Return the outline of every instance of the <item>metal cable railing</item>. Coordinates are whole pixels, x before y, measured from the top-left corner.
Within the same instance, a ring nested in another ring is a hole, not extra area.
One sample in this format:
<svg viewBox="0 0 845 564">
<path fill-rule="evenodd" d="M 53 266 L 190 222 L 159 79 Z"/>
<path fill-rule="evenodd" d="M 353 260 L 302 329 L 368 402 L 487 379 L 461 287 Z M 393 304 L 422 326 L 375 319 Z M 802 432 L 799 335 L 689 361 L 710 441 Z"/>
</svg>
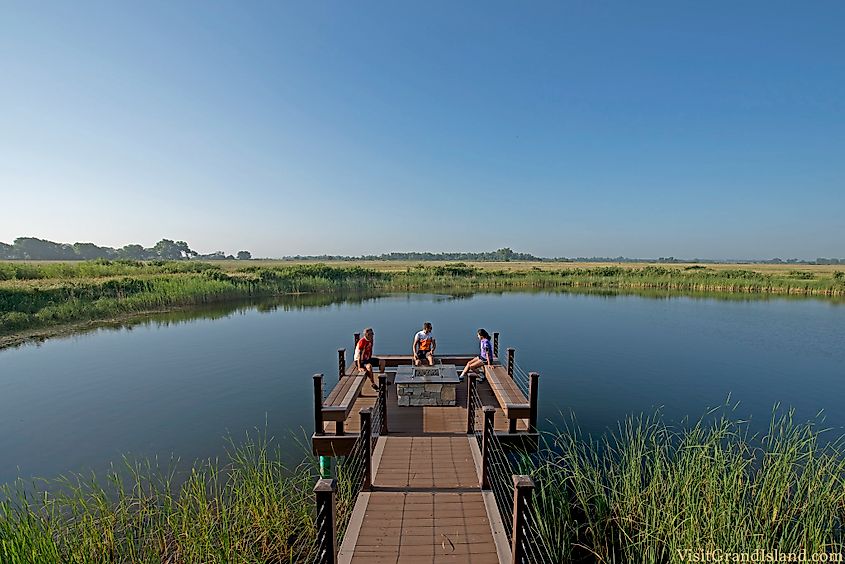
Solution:
<svg viewBox="0 0 845 564">
<path fill-rule="evenodd" d="M 333 555 L 334 545 L 331 529 L 332 525 L 331 520 L 331 504 L 324 504 L 318 507 L 315 523 L 317 534 L 317 554 L 315 560 L 315 564 L 320 564 L 329 560 L 329 556 Z"/>
<path fill-rule="evenodd" d="M 514 360 L 513 367 L 513 378 L 520 390 L 528 397 L 529 393 L 529 380 L 530 382 L 529 374 L 520 366 Z"/>
<path fill-rule="evenodd" d="M 375 404 L 373 407 L 371 423 L 372 435 L 372 447 L 375 448 L 382 426 L 382 412 L 386 394 L 380 390 Z"/>
<path fill-rule="evenodd" d="M 344 457 L 337 467 L 338 500 L 337 523 L 335 527 L 338 541 L 342 539 L 358 495 L 364 486 L 365 474 L 370 453 L 367 447 L 366 435 L 369 431 L 368 426 L 369 422 L 365 421 L 358 438 L 355 442 L 348 455 Z"/>
<path fill-rule="evenodd" d="M 523 503 L 521 508 L 517 508 L 521 513 L 521 525 L 523 528 L 521 538 L 522 557 L 520 559 L 520 563 L 531 564 L 540 564 L 556 561 L 552 556 L 552 552 L 543 540 L 541 523 L 537 515 L 536 507 L 532 504 L 527 504 Z"/>
<path fill-rule="evenodd" d="M 513 491 L 513 481 L 512 477 L 514 473 L 506 452 L 491 425 L 486 431 L 485 441 L 488 441 L 488 450 L 487 481 L 493 493 L 508 539 L 512 539 Z"/>
<path fill-rule="evenodd" d="M 478 444 L 478 448 L 481 449 L 482 443 L 483 422 L 482 417 L 484 407 L 479 395 L 476 382 L 476 385 L 471 386 L 471 404 L 473 412 L 473 424 L 472 428 Z"/>
<path fill-rule="evenodd" d="M 526 471 L 531 472 L 535 466 L 532 462 L 526 468 L 520 468 L 511 451 L 504 446 L 495 430 L 491 416 L 485 425 L 474 425 L 475 437 L 483 437 L 482 450 L 484 478 L 483 483 L 492 493 L 507 537 L 512 546 L 516 562 L 523 564 L 543 564 L 555 561 L 545 539 L 544 529 L 547 525 L 538 517 L 538 511 L 531 500 L 534 484 L 527 476 L 518 477 Z M 483 409 L 477 390 L 473 387 L 471 404 L 476 413 Z"/>
</svg>

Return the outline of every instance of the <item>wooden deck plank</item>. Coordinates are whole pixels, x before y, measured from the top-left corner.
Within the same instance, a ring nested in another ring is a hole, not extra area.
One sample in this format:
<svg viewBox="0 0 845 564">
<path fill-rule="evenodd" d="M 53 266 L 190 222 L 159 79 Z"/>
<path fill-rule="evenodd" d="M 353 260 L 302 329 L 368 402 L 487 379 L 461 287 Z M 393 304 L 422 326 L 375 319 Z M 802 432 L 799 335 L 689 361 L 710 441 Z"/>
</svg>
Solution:
<svg viewBox="0 0 845 564">
<path fill-rule="evenodd" d="M 478 483 L 477 469 L 466 436 L 417 436 L 397 437 L 387 436 L 374 481 L 374 490 L 356 504 L 355 512 L 360 520 L 349 528 L 357 538 L 344 540 L 339 562 L 345 563 L 364 562 L 425 563 L 444 562 L 500 563 L 503 558 L 499 555 L 484 499 Z"/>
</svg>

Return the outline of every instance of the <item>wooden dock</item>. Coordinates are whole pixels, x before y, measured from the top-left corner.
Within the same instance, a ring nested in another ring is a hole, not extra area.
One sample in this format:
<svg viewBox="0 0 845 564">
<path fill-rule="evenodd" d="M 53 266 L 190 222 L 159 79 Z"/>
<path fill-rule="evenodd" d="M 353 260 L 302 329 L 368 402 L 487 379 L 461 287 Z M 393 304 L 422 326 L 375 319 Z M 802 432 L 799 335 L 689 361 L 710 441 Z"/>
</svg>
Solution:
<svg viewBox="0 0 845 564">
<path fill-rule="evenodd" d="M 400 406 L 393 381 L 397 366 L 412 363 L 409 355 L 378 355 L 385 363 L 385 373 L 376 374 L 383 385 L 376 393 L 355 369 L 346 367 L 345 350 L 338 350 L 338 373 L 326 394 L 324 375 L 314 375 L 315 431 L 312 437 L 313 453 L 333 459 L 331 474 L 320 479 L 315 488 L 317 503 L 317 562 L 321 564 L 346 563 L 410 563 L 466 562 L 470 563 L 553 562 L 548 555 L 538 556 L 544 548 L 527 520 L 536 519 L 531 502 L 533 483 L 528 476 L 513 475 L 510 454 L 536 448 L 538 374 L 526 374 L 515 364 L 513 348 L 508 350 L 506 363 L 484 368 L 485 381 L 480 383 L 474 374 L 456 387 L 456 406 Z M 462 369 L 472 355 L 451 355 L 438 358 L 442 364 L 453 364 Z M 498 338 L 494 350 L 498 358 Z"/>
</svg>

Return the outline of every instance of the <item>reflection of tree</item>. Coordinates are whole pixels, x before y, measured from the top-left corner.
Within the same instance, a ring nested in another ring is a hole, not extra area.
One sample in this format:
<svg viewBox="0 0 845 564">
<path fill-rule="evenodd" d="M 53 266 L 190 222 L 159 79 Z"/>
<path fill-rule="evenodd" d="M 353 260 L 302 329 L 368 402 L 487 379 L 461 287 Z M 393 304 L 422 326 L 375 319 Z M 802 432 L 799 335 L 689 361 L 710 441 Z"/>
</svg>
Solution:
<svg viewBox="0 0 845 564">
<path fill-rule="evenodd" d="M 580 295 L 608 299 L 635 297 L 658 300 L 676 300 L 681 299 L 733 301 L 747 302 L 776 299 L 799 300 L 813 299 L 805 296 L 795 295 L 740 294 L 732 293 L 699 293 L 686 295 L 664 290 L 577 288 L 564 287 L 553 289 L 523 289 L 488 291 L 445 291 L 441 294 L 366 292 L 342 292 L 283 295 L 272 298 L 216 302 L 208 305 L 184 307 L 161 313 L 151 314 L 141 314 L 119 321 L 94 322 L 73 330 L 73 333 L 84 333 L 101 329 L 130 330 L 134 327 L 154 325 L 163 327 L 188 323 L 201 319 L 216 320 L 253 310 L 265 313 L 280 311 L 298 311 L 328 307 L 338 304 L 358 305 L 392 296 L 419 296 L 428 295 L 434 301 L 444 302 L 470 299 L 477 295 L 493 295 L 504 296 L 508 294 Z M 825 301 L 835 305 L 845 305 L 845 299 L 833 297 Z M 15 347 L 24 344 L 22 340 L 9 345 Z M 46 336 L 35 338 L 43 340 Z"/>
<path fill-rule="evenodd" d="M 214 320 L 224 318 L 236 314 L 254 310 L 264 313 L 270 313 L 276 311 L 296 311 L 323 308 L 338 304 L 360 304 L 383 297 L 384 294 L 370 293 L 336 293 L 332 294 L 310 294 L 288 295 L 265 299 L 255 300 L 240 300 L 179 309 L 164 313 L 150 314 L 118 323 L 104 324 L 100 327 L 129 328 L 134 326 L 154 324 L 158 326 L 167 326 L 180 324 L 202 319 Z"/>
</svg>

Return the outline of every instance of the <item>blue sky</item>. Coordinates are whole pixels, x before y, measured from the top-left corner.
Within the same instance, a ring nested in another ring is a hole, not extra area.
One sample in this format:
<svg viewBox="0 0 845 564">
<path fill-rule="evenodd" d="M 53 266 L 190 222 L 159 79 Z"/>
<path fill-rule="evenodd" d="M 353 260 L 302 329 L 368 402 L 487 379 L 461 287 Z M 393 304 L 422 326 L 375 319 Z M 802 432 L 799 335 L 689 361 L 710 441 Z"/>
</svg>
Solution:
<svg viewBox="0 0 845 564">
<path fill-rule="evenodd" d="M 354 254 L 409 250 L 487 250 L 504 246 L 545 256 L 669 256 L 727 258 L 845 256 L 845 2 L 795 2 L 321 2 L 264 2 L 5 2 L 0 9 L 0 242 L 24 235 L 118 246 L 134 242 L 151 245 L 161 237 L 187 240 L 198 251 L 251 249 L 256 256 L 333 253 Z"/>
</svg>

